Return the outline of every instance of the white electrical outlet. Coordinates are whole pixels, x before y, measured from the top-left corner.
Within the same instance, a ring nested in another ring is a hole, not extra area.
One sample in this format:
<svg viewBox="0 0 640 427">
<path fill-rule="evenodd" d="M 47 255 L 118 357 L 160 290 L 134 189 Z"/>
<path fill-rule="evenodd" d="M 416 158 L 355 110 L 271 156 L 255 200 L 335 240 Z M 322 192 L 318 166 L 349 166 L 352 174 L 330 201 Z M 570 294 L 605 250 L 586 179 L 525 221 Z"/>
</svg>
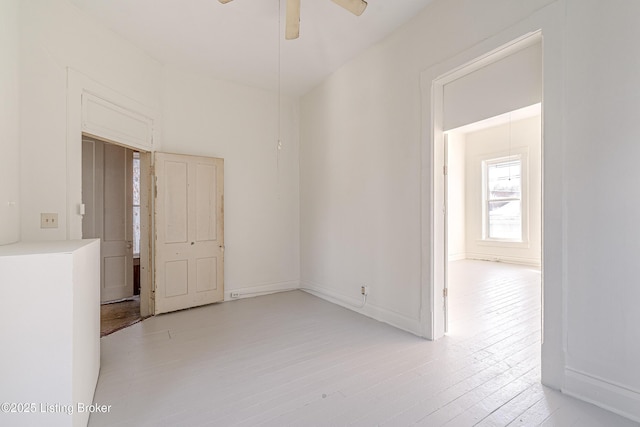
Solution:
<svg viewBox="0 0 640 427">
<path fill-rule="evenodd" d="M 365 296 L 368 296 L 369 292 L 369 287 L 367 285 L 363 285 L 362 287 L 361 285 L 361 294 Z"/>
<path fill-rule="evenodd" d="M 41 228 L 58 228 L 58 214 L 56 213 L 41 213 Z"/>
<path fill-rule="evenodd" d="M 239 298 L 240 296 L 239 292 L 231 292 L 231 298 Z"/>
</svg>

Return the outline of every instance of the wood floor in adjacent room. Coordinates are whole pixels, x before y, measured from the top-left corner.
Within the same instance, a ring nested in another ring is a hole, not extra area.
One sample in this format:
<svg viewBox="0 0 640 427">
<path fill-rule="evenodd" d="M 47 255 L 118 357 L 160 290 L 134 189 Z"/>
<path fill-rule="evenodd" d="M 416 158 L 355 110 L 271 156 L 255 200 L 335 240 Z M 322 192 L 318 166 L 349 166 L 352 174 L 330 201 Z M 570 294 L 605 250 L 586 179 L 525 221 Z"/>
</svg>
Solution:
<svg viewBox="0 0 640 427">
<path fill-rule="evenodd" d="M 537 269 L 477 261 L 459 261 L 452 264 L 450 285 L 451 333 L 446 337 L 433 343 L 299 291 L 240 300 L 154 317 L 102 338 L 102 365 L 94 403 L 112 405 L 108 414 L 92 414 L 89 426 L 225 426 L 234 425 L 303 426 L 378 425 L 473 426 L 534 425 L 557 426 L 635 426 L 635 423 L 588 404 L 563 395 L 540 385 L 540 273 Z"/>
<path fill-rule="evenodd" d="M 101 337 L 103 337 L 140 321 L 141 320 L 140 307 L 140 296 L 133 297 L 122 301 L 101 304 L 100 311 L 100 325 Z"/>
</svg>

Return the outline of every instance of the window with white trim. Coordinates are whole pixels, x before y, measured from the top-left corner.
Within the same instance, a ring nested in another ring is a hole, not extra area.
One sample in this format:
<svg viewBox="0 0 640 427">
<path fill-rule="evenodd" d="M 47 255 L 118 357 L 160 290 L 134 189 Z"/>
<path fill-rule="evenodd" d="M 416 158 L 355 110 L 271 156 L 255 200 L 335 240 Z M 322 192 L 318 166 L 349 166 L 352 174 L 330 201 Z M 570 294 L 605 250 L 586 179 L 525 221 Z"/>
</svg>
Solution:
<svg viewBox="0 0 640 427">
<path fill-rule="evenodd" d="M 523 162 L 522 155 L 518 155 L 491 159 L 483 161 L 484 187 L 484 239 L 513 242 L 523 242 L 523 216 Z"/>
</svg>

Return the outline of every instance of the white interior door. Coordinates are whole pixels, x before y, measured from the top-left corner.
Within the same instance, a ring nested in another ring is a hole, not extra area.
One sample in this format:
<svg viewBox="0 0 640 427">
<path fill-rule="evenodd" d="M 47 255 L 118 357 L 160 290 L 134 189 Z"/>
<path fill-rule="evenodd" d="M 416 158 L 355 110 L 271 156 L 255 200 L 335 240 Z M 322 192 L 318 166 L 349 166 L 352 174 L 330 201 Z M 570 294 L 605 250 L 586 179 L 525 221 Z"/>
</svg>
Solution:
<svg viewBox="0 0 640 427">
<path fill-rule="evenodd" d="M 224 266 L 223 205 L 223 159 L 162 153 L 155 153 L 154 163 L 156 186 L 155 215 L 155 313 L 158 314 L 221 301 L 224 296 L 223 270 Z"/>
<path fill-rule="evenodd" d="M 133 191 L 132 171 L 133 151 L 124 147 L 96 140 L 83 138 L 83 203 L 85 207 L 85 214 L 83 218 L 83 238 L 101 238 L 101 302 L 117 300 L 133 296 L 133 249 L 132 245 L 133 231 L 132 218 L 133 210 L 132 203 Z"/>
</svg>

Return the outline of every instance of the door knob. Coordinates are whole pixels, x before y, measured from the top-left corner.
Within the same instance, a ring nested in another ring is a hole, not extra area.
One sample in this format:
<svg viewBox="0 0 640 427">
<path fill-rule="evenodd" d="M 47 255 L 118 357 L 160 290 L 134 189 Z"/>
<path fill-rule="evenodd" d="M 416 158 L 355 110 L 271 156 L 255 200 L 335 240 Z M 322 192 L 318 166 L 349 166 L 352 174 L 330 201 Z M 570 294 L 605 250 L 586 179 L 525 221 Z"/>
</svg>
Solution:
<svg viewBox="0 0 640 427">
<path fill-rule="evenodd" d="M 126 249 L 132 249 L 132 243 L 131 241 L 127 241 L 126 244 Z"/>
</svg>

